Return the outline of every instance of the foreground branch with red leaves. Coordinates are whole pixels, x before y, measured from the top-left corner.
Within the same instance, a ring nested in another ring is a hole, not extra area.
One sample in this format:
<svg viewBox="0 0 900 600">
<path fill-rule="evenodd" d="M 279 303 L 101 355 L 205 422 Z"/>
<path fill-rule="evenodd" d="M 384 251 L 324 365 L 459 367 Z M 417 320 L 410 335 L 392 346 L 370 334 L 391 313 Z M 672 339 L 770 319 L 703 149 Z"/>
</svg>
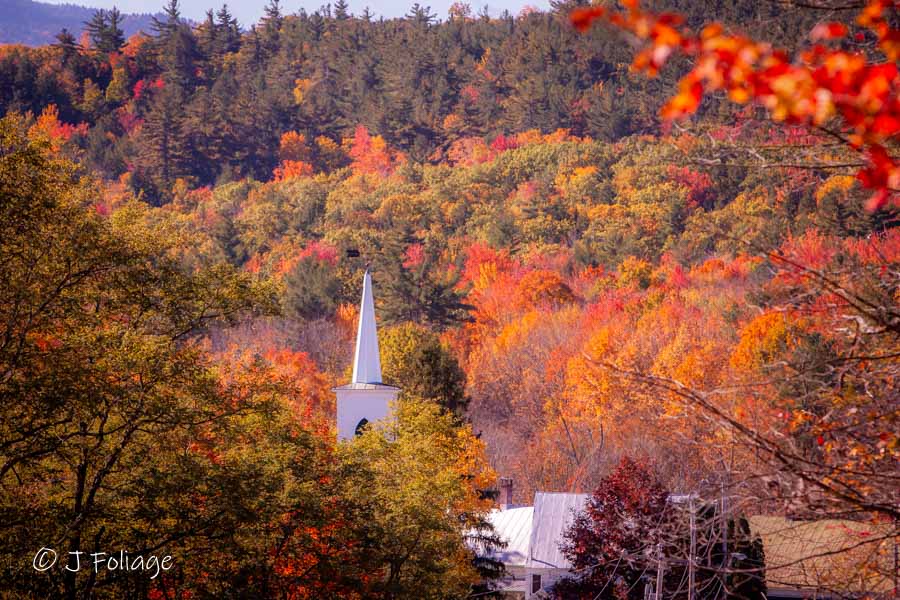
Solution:
<svg viewBox="0 0 900 600">
<path fill-rule="evenodd" d="M 719 23 L 708 24 L 698 33 L 683 26 L 684 19 L 678 14 L 645 12 L 637 0 L 624 0 L 625 11 L 614 11 L 602 6 L 582 7 L 571 12 L 570 19 L 575 28 L 585 31 L 598 19 L 631 33 L 644 43 L 631 67 L 652 77 L 678 52 L 693 60 L 693 68 L 680 79 L 678 94 L 667 102 L 660 113 L 667 119 L 681 118 L 696 112 L 705 95 L 722 90 L 737 104 L 756 103 L 766 108 L 774 121 L 811 127 L 838 139 L 863 156 L 865 161 L 855 175 L 873 193 L 866 207 L 873 211 L 889 205 L 900 205 L 900 158 L 888 150 L 896 147 L 900 126 L 900 74 L 896 64 L 900 57 L 900 30 L 891 26 L 890 14 L 898 10 L 900 3 L 890 0 L 872 0 L 855 18 L 860 29 L 851 36 L 856 43 L 874 39 L 877 50 L 868 55 L 861 51 L 849 51 L 838 46 L 850 40 L 848 28 L 843 23 L 821 23 L 810 32 L 811 45 L 793 58 L 784 50 L 739 34 L 730 33 Z"/>
</svg>

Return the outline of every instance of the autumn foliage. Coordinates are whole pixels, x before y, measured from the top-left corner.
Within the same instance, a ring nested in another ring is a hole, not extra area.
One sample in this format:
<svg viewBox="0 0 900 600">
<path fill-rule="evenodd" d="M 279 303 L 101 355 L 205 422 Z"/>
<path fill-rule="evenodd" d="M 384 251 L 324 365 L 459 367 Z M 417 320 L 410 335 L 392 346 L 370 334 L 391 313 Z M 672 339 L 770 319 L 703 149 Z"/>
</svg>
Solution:
<svg viewBox="0 0 900 600">
<path fill-rule="evenodd" d="M 766 108 L 774 121 L 811 126 L 836 137 L 861 154 L 866 164 L 856 172 L 859 180 L 875 194 L 869 199 L 869 209 L 874 210 L 896 201 L 900 182 L 900 163 L 888 153 L 900 129 L 900 76 L 896 63 L 900 57 L 900 31 L 890 25 L 889 14 L 898 8 L 894 1 L 873 0 L 865 5 L 855 21 L 863 29 L 852 38 L 859 43 L 874 37 L 881 58 L 869 57 L 864 50 L 849 51 L 840 42 L 849 41 L 849 29 L 841 23 L 820 23 L 810 33 L 811 46 L 794 58 L 786 51 L 741 35 L 731 33 L 721 24 L 713 23 L 696 32 L 683 28 L 683 19 L 677 14 L 646 12 L 637 0 L 626 2 L 624 12 L 609 11 L 606 7 L 578 8 L 571 13 L 571 21 L 576 28 L 586 31 L 596 19 L 602 19 L 637 36 L 646 45 L 634 58 L 633 68 L 654 77 L 675 54 L 682 53 L 692 60 L 693 66 L 678 84 L 678 92 L 661 110 L 662 117 L 676 119 L 696 112 L 705 95 L 723 90 L 733 102 L 740 104 L 755 102 Z"/>
<path fill-rule="evenodd" d="M 850 518 L 896 538 L 900 407 L 897 182 L 898 78 L 895 3 L 869 1 L 853 19 L 819 25 L 792 55 L 784 32 L 738 31 L 727 23 L 774 9 L 764 2 L 715 3 L 723 23 L 690 30 L 713 3 L 675 14 L 650 12 L 630 0 L 621 11 L 599 5 L 493 19 L 455 4 L 450 21 L 436 23 L 421 5 L 404 19 L 377 21 L 344 14 L 282 13 L 274 2 L 260 25 L 243 33 L 225 8 L 200 24 L 185 23 L 173 2 L 157 33 L 125 42 L 111 30 L 87 49 L 63 34 L 51 48 L 0 47 L 0 137 L 0 512 L 5 564 L 0 583 L 16 596 L 120 597 L 438 598 L 485 593 L 472 542 L 493 544 L 486 520 L 497 475 L 515 479 L 515 503 L 529 504 L 537 490 L 591 493 L 591 507 L 568 538 L 567 555 L 589 575 L 590 597 L 642 598 L 641 569 L 588 571 L 600 558 L 606 567 L 657 534 L 668 489 L 727 496 L 733 510 L 795 519 Z M 396 421 L 377 424 L 348 445 L 334 442 L 334 390 L 349 379 L 362 275 L 368 269 L 374 280 L 384 382 L 403 388 Z M 68 547 L 168 548 L 177 557 L 178 571 L 155 581 L 82 576 L 39 579 L 21 559 L 35 539 L 62 539 Z M 891 576 L 874 560 L 858 569 L 889 582 Z M 640 45 L 632 73 L 623 34 Z M 812 19 L 785 14 L 791 28 Z"/>
</svg>

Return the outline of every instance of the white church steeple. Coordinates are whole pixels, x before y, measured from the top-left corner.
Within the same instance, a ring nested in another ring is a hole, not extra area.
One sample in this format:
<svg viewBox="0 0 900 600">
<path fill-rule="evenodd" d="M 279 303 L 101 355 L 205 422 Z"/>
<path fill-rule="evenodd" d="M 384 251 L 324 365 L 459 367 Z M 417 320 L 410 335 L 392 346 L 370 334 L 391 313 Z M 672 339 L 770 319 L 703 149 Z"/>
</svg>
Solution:
<svg viewBox="0 0 900 600">
<path fill-rule="evenodd" d="M 363 288 L 353 366 L 352 383 L 359 383 L 380 384 L 382 380 L 377 331 L 375 318 L 371 276 L 367 269 L 363 281 Z"/>
<path fill-rule="evenodd" d="M 390 417 L 391 403 L 399 393 L 399 388 L 382 384 L 382 378 L 371 275 L 367 270 L 364 275 L 362 295 L 353 364 L 352 378 L 350 384 L 334 388 L 337 399 L 337 427 L 338 441 L 351 438 L 358 434 L 365 425 Z"/>
</svg>

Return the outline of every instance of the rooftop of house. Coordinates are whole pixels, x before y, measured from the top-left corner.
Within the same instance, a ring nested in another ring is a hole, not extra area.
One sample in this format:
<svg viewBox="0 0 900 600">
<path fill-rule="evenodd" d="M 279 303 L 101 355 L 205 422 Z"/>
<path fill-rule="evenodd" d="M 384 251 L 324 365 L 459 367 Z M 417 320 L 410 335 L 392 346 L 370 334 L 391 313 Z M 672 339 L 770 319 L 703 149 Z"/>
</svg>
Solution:
<svg viewBox="0 0 900 600">
<path fill-rule="evenodd" d="M 892 529 L 885 525 L 845 520 L 827 519 L 812 521 L 798 521 L 776 516 L 754 516 L 749 519 L 751 532 L 762 539 L 766 565 L 765 575 L 769 589 L 811 589 L 843 595 L 855 595 L 863 592 L 888 594 L 893 586 L 893 556 L 895 540 L 890 537 Z"/>
<path fill-rule="evenodd" d="M 533 521 L 529 546 L 529 556 L 525 567 L 534 568 L 568 569 L 570 564 L 561 551 L 560 545 L 563 541 L 563 534 L 571 525 L 577 512 L 582 510 L 589 496 L 588 494 L 535 492 Z"/>
<path fill-rule="evenodd" d="M 770 591 L 778 590 L 781 597 L 803 596 L 813 589 L 819 597 L 857 596 L 862 593 L 889 594 L 893 588 L 894 550 L 895 539 L 891 537 L 892 527 L 866 522 L 831 519 L 812 521 L 799 521 L 777 516 L 756 516 L 748 518 L 752 534 L 762 539 L 766 564 L 765 577 Z M 571 566 L 560 549 L 564 533 L 571 525 L 577 511 L 582 510 L 589 496 L 585 494 L 536 492 L 533 505 L 491 511 L 490 520 L 498 536 L 508 544 L 506 548 L 490 553 L 491 557 L 502 562 L 509 568 L 540 569 L 567 569 Z"/>
<path fill-rule="evenodd" d="M 533 505 L 492 511 L 490 519 L 497 535 L 507 543 L 507 547 L 499 551 L 491 552 L 489 556 L 503 562 L 508 567 L 521 567 L 531 569 L 568 569 L 570 564 L 560 549 L 564 533 L 570 526 L 576 513 L 582 509 L 590 495 L 584 494 L 545 492 L 536 492 Z"/>
<path fill-rule="evenodd" d="M 491 511 L 489 519 L 496 532 L 507 544 L 506 548 L 490 553 L 491 558 L 501 561 L 508 567 L 524 567 L 528 557 L 529 542 L 531 538 L 534 507 L 530 506 Z"/>
</svg>

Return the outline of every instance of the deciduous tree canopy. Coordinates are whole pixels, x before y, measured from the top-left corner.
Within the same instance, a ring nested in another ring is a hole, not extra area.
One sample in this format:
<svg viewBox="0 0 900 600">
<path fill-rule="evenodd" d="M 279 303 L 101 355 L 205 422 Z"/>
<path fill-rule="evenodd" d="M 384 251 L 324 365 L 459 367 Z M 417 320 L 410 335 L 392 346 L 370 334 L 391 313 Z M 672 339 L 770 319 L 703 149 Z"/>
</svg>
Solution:
<svg viewBox="0 0 900 600">
<path fill-rule="evenodd" d="M 589 510 L 570 536 L 569 557 L 588 572 L 578 593 L 628 598 L 648 556 L 627 565 L 620 580 L 606 568 L 653 531 L 654 515 L 670 526 L 657 557 L 685 561 L 684 519 L 659 508 L 665 493 L 700 493 L 696 517 L 741 547 L 721 550 L 708 536 L 700 584 L 759 593 L 759 578 L 739 578 L 729 567 L 762 568 L 746 517 L 852 520 L 866 557 L 851 567 L 868 588 L 894 585 L 886 548 L 897 536 L 900 369 L 900 231 L 897 216 L 897 3 L 875 0 L 853 10 L 830 3 L 656 3 L 650 12 L 635 2 L 488 17 L 457 3 L 445 21 L 418 4 L 401 20 L 351 14 L 346 3 L 290 15 L 272 1 L 262 22 L 242 30 L 226 7 L 188 24 L 173 0 L 149 32 L 123 41 L 113 12 L 98 13 L 81 44 L 67 31 L 51 47 L 0 47 L 0 494 L 0 588 L 18 597 L 444 598 L 486 592 L 474 541 L 492 543 L 485 518 L 495 474 L 515 479 L 516 503 L 529 504 L 535 491 L 579 491 L 621 511 Z M 346 383 L 357 324 L 360 281 L 366 268 L 372 273 L 385 380 L 404 389 L 395 421 L 368 424 L 350 444 L 334 442 L 334 386 Z M 23 559 L 43 544 L 66 551 L 124 548 L 173 554 L 177 568 L 152 581 L 136 574 L 38 573 Z"/>
</svg>

